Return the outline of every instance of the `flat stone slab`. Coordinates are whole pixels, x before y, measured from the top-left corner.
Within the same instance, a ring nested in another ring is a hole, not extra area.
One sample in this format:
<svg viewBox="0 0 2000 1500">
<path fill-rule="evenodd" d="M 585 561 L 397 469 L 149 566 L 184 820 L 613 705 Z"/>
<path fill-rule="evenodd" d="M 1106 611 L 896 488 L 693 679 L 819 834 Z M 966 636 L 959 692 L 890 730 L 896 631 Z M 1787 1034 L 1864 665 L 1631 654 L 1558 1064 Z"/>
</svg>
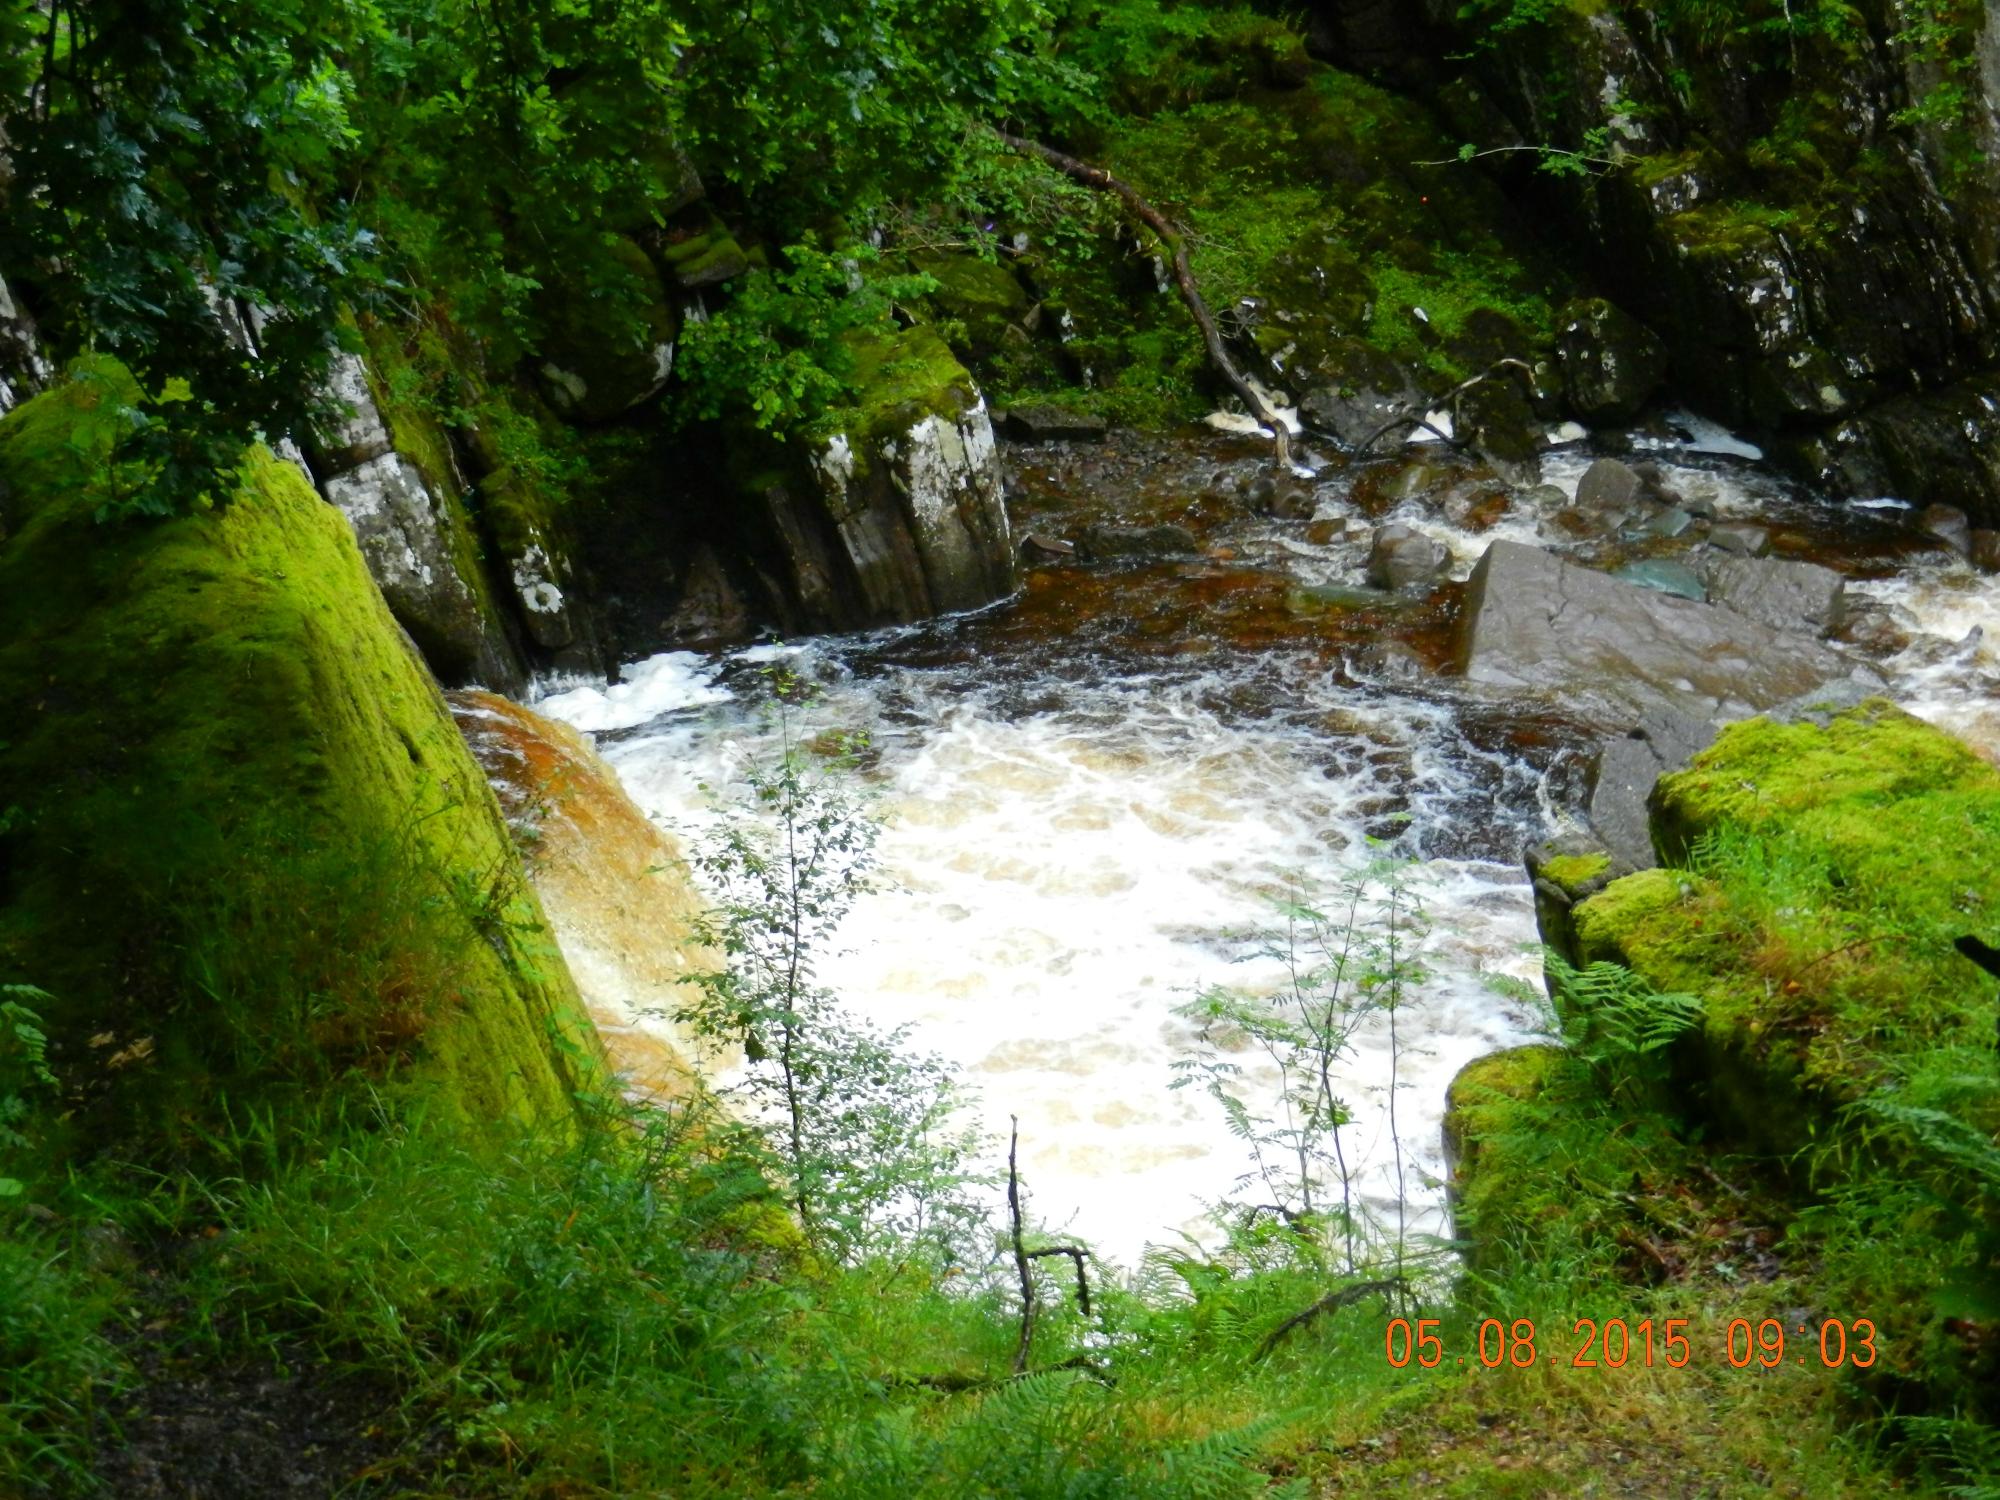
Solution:
<svg viewBox="0 0 2000 1500">
<path fill-rule="evenodd" d="M 1854 674 L 1854 664 L 1809 634 L 1778 628 L 1737 611 L 1636 586 L 1519 542 L 1495 541 L 1470 578 L 1454 654 L 1459 671 L 1471 682 L 1568 701 L 1580 718 L 1623 731 L 1656 708 L 1718 722 L 1748 716 Z"/>
<path fill-rule="evenodd" d="M 1036 404 L 1012 408 L 1007 411 L 1002 426 L 1004 435 L 1016 442 L 1029 444 L 1062 441 L 1102 441 L 1108 431 L 1104 418 L 1047 404 Z"/>
<path fill-rule="evenodd" d="M 1711 558 L 1705 571 L 1710 600 L 1780 629 L 1825 634 L 1838 628 L 1845 618 L 1845 578 L 1836 571 L 1807 561 L 1766 557 L 1721 555 Z"/>
</svg>

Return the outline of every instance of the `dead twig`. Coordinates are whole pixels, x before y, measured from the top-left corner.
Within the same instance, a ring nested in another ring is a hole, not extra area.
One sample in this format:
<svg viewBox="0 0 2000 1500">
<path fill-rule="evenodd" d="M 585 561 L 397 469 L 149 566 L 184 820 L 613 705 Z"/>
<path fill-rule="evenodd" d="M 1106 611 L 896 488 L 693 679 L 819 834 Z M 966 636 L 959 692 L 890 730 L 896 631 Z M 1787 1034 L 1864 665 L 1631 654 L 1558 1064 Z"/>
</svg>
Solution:
<svg viewBox="0 0 2000 1500">
<path fill-rule="evenodd" d="M 1013 1366 L 1016 1375 L 1025 1373 L 1030 1349 L 1036 1302 L 1030 1263 L 1036 1259 L 1059 1256 L 1070 1258 L 1075 1268 L 1077 1302 L 1082 1313 L 1089 1317 L 1091 1310 L 1090 1290 L 1085 1264 L 1089 1251 L 1083 1246 L 1066 1245 L 1030 1249 L 1025 1248 L 1023 1218 L 1020 1201 L 1017 1162 L 1018 1138 L 1018 1117 L 1009 1117 L 1013 1128 L 1010 1137 L 1008 1195 L 1014 1257 L 1022 1295 L 1021 1329 Z M 1054 1368 L 1074 1366 L 1072 1361 Z"/>
<path fill-rule="evenodd" d="M 1253 1357 L 1253 1361 L 1266 1358 L 1284 1338 L 1324 1316 L 1376 1294 L 1387 1295 L 1406 1288 L 1408 1284 L 1405 1278 L 1398 1276 L 1359 1283 L 1330 1292 L 1311 1305 L 1274 1328 L 1260 1344 Z"/>
<path fill-rule="evenodd" d="M 1030 1348 L 1035 1307 L 1035 1298 L 1030 1261 L 1024 1246 L 1022 1213 L 1020 1203 L 1017 1164 L 1018 1134 L 1018 1117 L 1010 1117 L 1011 1126 L 1009 1160 L 1008 1199 L 1012 1232 L 1012 1243 L 1022 1300 L 1020 1333 L 1012 1368 L 1017 1375 L 1025 1372 Z"/>
<path fill-rule="evenodd" d="M 1484 371 L 1461 382 L 1435 404 L 1427 401 L 1418 406 L 1406 406 L 1403 411 L 1370 434 L 1357 448 L 1364 455 L 1382 436 L 1399 427 L 1408 426 L 1426 429 L 1454 448 L 1462 451 L 1465 445 L 1455 435 L 1460 418 L 1460 404 L 1464 394 L 1507 371 L 1518 372 L 1532 383 L 1534 369 L 1519 358 L 1507 357 L 1496 362 Z M 1428 412 L 1448 405 L 1453 419 L 1454 433 L 1445 433 L 1428 420 Z"/>
</svg>

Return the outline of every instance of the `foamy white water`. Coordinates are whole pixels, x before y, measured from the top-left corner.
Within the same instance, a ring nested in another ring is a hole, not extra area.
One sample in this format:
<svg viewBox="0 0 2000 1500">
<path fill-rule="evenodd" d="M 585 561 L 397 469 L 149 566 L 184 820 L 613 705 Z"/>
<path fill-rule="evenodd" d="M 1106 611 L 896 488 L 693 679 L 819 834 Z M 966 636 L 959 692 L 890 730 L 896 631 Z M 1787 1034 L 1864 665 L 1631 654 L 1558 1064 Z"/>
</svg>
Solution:
<svg viewBox="0 0 2000 1500">
<path fill-rule="evenodd" d="M 1329 885 L 1368 855 L 1369 833 L 1398 834 L 1389 814 L 1406 811 L 1412 852 L 1447 844 L 1470 851 L 1424 861 L 1421 888 L 1434 928 L 1427 955 L 1437 972 L 1402 1016 L 1399 1109 L 1412 1232 L 1443 1233 L 1439 1125 L 1446 1083 L 1471 1058 L 1526 1038 L 1530 1025 L 1483 982 L 1484 971 L 1534 977 L 1532 900 L 1512 852 L 1542 825 L 1534 773 L 1461 744 L 1445 707 L 1339 689 L 1323 671 L 1297 671 L 1270 717 L 1230 711 L 1257 668 L 1092 681 L 1086 664 L 1070 662 L 995 687 L 988 667 L 847 669 L 847 655 L 884 642 L 824 642 L 796 653 L 795 667 L 825 687 L 794 731 L 865 730 L 880 756 L 865 776 L 887 826 L 879 851 L 891 886 L 859 904 L 823 977 L 879 1023 L 913 1025 L 917 1044 L 956 1060 L 979 1093 L 982 1125 L 1003 1147 L 1009 1116 L 1021 1119 L 1023 1168 L 1037 1213 L 1130 1265 L 1145 1244 L 1201 1227 L 1204 1205 L 1228 1195 L 1249 1161 L 1209 1098 L 1168 1087 L 1192 1034 L 1171 1012 L 1209 984 L 1270 985 L 1276 974 L 1241 961 L 1243 934 L 1273 921 L 1270 898 L 1297 879 Z M 682 712 L 602 746 L 639 804 L 693 839 L 714 815 L 702 785 L 725 786 L 751 760 L 775 752 L 771 729 L 739 674 L 743 699 Z M 1366 1031 L 1344 1073 L 1361 1202 L 1385 1224 L 1395 1219 L 1395 1158 L 1385 1123 L 1390 1061 L 1385 1027 Z M 1331 710 L 1358 718 L 1362 732 L 1330 732 L 1321 720 Z"/>
</svg>

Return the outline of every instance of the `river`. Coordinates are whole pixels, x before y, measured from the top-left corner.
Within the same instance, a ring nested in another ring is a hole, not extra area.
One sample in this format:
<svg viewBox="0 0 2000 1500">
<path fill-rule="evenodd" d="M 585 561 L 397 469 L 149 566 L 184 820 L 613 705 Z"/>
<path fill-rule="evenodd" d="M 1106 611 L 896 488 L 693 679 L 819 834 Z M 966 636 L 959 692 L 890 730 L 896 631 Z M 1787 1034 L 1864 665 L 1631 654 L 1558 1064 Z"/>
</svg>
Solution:
<svg viewBox="0 0 2000 1500">
<path fill-rule="evenodd" d="M 1355 1117 L 1346 1145 L 1366 1214 L 1385 1226 L 1398 1217 L 1398 1151 L 1388 1127 L 1392 1071 L 1402 1159 L 1400 1206 L 1413 1235 L 1447 1234 L 1439 1127 L 1448 1080 L 1475 1056 L 1535 1037 L 1545 1018 L 1492 982 L 1540 977 L 1532 899 L 1519 859 L 1524 845 L 1574 822 L 1586 735 L 1555 702 L 1475 697 L 1441 674 L 1458 590 L 1357 605 L 1328 588 L 1360 583 L 1369 524 L 1405 519 L 1449 546 L 1459 581 L 1494 537 L 1537 541 L 1553 500 L 1454 519 L 1394 494 L 1409 466 L 1324 472 L 1312 522 L 1254 516 L 1238 497 L 1261 453 L 1245 438 L 1205 433 L 1079 449 L 1013 451 L 1008 492 L 1017 534 L 1064 535 L 1093 520 L 1189 527 L 1206 554 L 1197 560 L 1032 569 L 1013 600 L 917 627 L 701 656 L 678 652 L 632 665 L 619 687 L 549 683 L 537 707 L 592 733 L 642 808 L 691 842 L 713 824 L 713 797 L 776 746 L 764 667 L 778 658 L 819 688 L 793 732 L 865 731 L 871 747 L 859 776 L 885 828 L 879 850 L 887 883 L 857 905 L 823 974 L 857 1008 L 961 1065 L 998 1158 L 1015 1117 L 1034 1213 L 1129 1267 L 1148 1245 L 1206 1233 L 1206 1208 L 1232 1193 L 1249 1159 L 1211 1099 L 1169 1086 L 1192 1033 L 1174 1011 L 1207 986 L 1271 987 L 1281 975 L 1245 935 L 1272 925 L 1277 894 L 1329 890 L 1360 862 L 1383 852 L 1404 858 L 1429 916 L 1425 981 L 1399 1019 L 1397 1056 L 1379 1019 L 1358 1035 L 1339 1082 Z M 2000 585 L 1917 540 L 1893 504 L 1831 505 L 1799 490 L 1714 429 L 1688 419 L 1645 444 L 1683 496 L 1771 526 L 1781 549 L 1840 563 L 1855 592 L 1881 600 L 1909 644 L 1876 661 L 1900 701 L 2000 756 L 2000 660 L 1976 627 L 2000 617 Z M 1590 455 L 1574 448 L 1550 454 L 1545 477 L 1571 495 Z"/>
</svg>

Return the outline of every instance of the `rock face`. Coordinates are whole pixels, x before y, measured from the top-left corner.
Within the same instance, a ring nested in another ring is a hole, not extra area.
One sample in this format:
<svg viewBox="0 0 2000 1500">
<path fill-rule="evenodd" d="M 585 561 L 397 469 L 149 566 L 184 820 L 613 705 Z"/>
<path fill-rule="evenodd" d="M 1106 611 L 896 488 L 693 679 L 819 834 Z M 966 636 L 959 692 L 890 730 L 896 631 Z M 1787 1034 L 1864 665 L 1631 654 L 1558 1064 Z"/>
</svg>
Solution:
<svg viewBox="0 0 2000 1500">
<path fill-rule="evenodd" d="M 1590 771 L 1586 816 L 1594 834 L 1614 860 L 1619 872 L 1648 868 L 1656 863 L 1647 803 L 1659 776 L 1682 768 L 1714 739 L 1720 727 L 1714 722 L 1660 707 L 1645 713 L 1627 734 L 1602 741 Z"/>
<path fill-rule="evenodd" d="M 449 682 L 480 682 L 504 688 L 524 683 L 526 672 L 495 611 L 479 561 L 479 547 L 471 518 L 456 496 L 433 489 L 414 463 L 397 451 L 359 356 L 342 353 L 334 367 L 331 390 L 350 415 L 309 444 L 311 462 L 323 494 L 348 519 L 383 597 L 440 677 Z"/>
<path fill-rule="evenodd" d="M 92 1080 L 76 1127 L 107 1146 L 135 1119 L 157 1141 L 196 1123 L 223 1087 L 241 1101 L 298 1098 L 347 1074 L 402 1067 L 437 1081 L 437 1102 L 470 1122 L 568 1120 L 575 1091 L 595 1078 L 595 1045 L 562 957 L 542 938 L 543 912 L 524 883 L 497 804 L 451 723 L 430 677 L 381 600 L 346 521 L 315 494 L 295 465 L 253 452 L 234 504 L 143 526 L 99 527 L 91 518 L 104 484 L 104 427 L 82 421 L 110 382 L 129 400 L 135 389 L 120 368 L 98 361 L 88 379 L 50 389 L 0 423 L 0 469 L 24 522 L 0 547 L 0 700 L 8 703 L 8 754 L 0 760 L 0 806 L 19 809 L 0 838 L 0 975 L 32 977 L 56 997 L 45 1009 L 59 1073 Z"/>
<path fill-rule="evenodd" d="M 1015 550 L 1004 505 L 1000 472 L 989 413 L 969 376 L 933 330 L 920 324 L 889 340 L 873 341 L 858 349 L 864 404 L 846 429 L 817 444 L 807 476 L 782 470 L 757 476 L 749 486 L 809 626 L 840 628 L 913 621 L 981 606 L 1013 592 Z"/>
<path fill-rule="evenodd" d="M 45 386 L 53 374 L 53 368 L 41 348 L 40 337 L 35 321 L 27 309 L 19 304 L 4 280 L 0 280 L 0 414 L 4 414 Z"/>
<path fill-rule="evenodd" d="M 1332 437 L 1348 448 L 1357 449 L 1390 423 L 1413 411 L 1421 417 L 1424 397 L 1412 372 L 1393 358 L 1354 338 L 1331 340 L 1315 362 L 1294 372 L 1305 379 L 1298 410 L 1304 424 Z M 1407 429 L 1398 429 L 1389 435 L 1400 442 Z"/>
<path fill-rule="evenodd" d="M 1492 544 L 1471 576 L 1456 650 L 1457 666 L 1471 681 L 1560 696 L 1584 716 L 1622 729 L 1647 710 L 1661 709 L 1698 719 L 1732 719 L 1782 702 L 1850 674 L 1850 663 L 1810 636 L 1782 630 L 1737 611 L 1643 588 L 1576 566 L 1537 548 L 1503 540 Z"/>
<path fill-rule="evenodd" d="M 689 976 L 721 969 L 723 958 L 700 947 L 695 926 L 706 909 L 675 840 L 646 817 L 584 735 L 502 697 L 478 690 L 447 694 L 453 718 L 496 793 L 560 948 L 604 1044 L 615 1074 L 628 1094 L 643 1098 L 674 1097 L 689 1090 L 694 1042 L 673 1022 L 676 1011 L 696 998 Z"/>
<path fill-rule="evenodd" d="M 1573 302 L 1559 314 L 1557 350 L 1572 408 L 1587 421 L 1618 422 L 1632 419 L 1660 389 L 1668 375 L 1665 348 L 1649 330 L 1613 304 L 1600 298 Z"/>
<path fill-rule="evenodd" d="M 635 241 L 619 236 L 613 258 L 626 283 L 624 306 L 584 298 L 575 288 L 557 287 L 544 293 L 541 310 L 546 328 L 538 370 L 549 400 L 560 411 L 586 423 L 607 420 L 657 395 L 671 373 L 680 320 L 657 268 Z"/>
<path fill-rule="evenodd" d="M 1856 0 L 1850 26 L 1785 30 L 1724 8 L 1701 22 L 1637 3 L 1538 7 L 1525 21 L 1492 28 L 1492 8 L 1425 0 L 1404 41 L 1428 57 L 1434 95 L 1470 140 L 1583 146 L 1593 131 L 1615 168 L 1541 187 L 1565 234 L 1593 247 L 1591 269 L 1622 306 L 1663 337 L 1676 388 L 1726 422 L 1784 434 L 1804 467 L 1851 493 L 1950 501 L 1989 525 L 2000 512 L 2000 473 L 1990 455 L 2000 343 L 2000 179 L 1977 163 L 2000 143 L 2000 49 L 1991 7 L 1965 7 L 1915 41 L 1904 8 L 1887 0 Z M 1613 415 L 1629 410 L 1633 391 L 1606 386 L 1564 334 L 1573 394 Z"/>
</svg>

